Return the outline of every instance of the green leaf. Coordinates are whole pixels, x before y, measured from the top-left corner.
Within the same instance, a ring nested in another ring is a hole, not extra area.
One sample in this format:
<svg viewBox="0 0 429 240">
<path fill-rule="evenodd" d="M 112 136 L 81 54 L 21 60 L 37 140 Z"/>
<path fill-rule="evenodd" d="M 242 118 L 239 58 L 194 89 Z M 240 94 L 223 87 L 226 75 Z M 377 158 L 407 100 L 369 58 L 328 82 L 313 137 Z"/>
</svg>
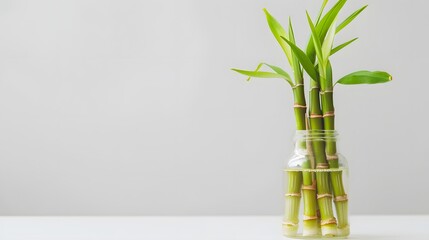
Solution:
<svg viewBox="0 0 429 240">
<path fill-rule="evenodd" d="M 294 52 L 292 52 L 292 62 L 293 62 L 292 66 L 295 76 L 295 80 L 299 82 L 302 82 L 303 80 L 302 73 L 302 69 L 299 63 L 299 60 Z M 293 27 L 291 18 L 289 18 L 289 40 L 294 44 L 296 44 L 295 39 Z"/>
<path fill-rule="evenodd" d="M 375 84 L 384 83 L 388 82 L 392 80 L 392 76 L 386 72 L 376 71 L 373 72 L 369 71 L 359 71 L 347 75 L 342 78 L 338 80 L 336 84 L 350 85 L 363 84 Z"/>
<path fill-rule="evenodd" d="M 330 27 L 338 15 L 339 12 L 343 7 L 347 1 L 348 0 L 339 0 L 326 14 L 320 21 L 317 25 L 316 28 L 318 33 L 319 39 L 319 41 L 323 42 Z M 314 62 L 316 56 L 316 52 L 313 40 L 311 39 L 310 38 L 306 51 L 309 58 Z"/>
<path fill-rule="evenodd" d="M 291 67 L 293 63 L 292 60 L 291 50 L 287 44 L 283 41 L 281 37 L 289 38 L 288 37 L 288 35 L 286 31 L 282 26 L 267 10 L 268 9 L 263 9 L 266 15 L 266 18 L 271 31 L 274 36 L 280 45 L 286 55 Z"/>
<path fill-rule="evenodd" d="M 263 63 L 259 63 L 261 64 L 258 64 L 257 68 L 253 71 L 255 72 L 258 72 L 263 65 Z M 250 75 L 247 79 L 247 81 L 250 81 L 252 77 Z"/>
<path fill-rule="evenodd" d="M 323 12 L 328 2 L 328 0 L 324 0 L 324 1 L 319 12 L 318 17 L 316 23 L 316 25 L 319 23 L 321 18 L 323 14 Z"/>
<path fill-rule="evenodd" d="M 333 78 L 333 74 L 332 67 L 330 61 L 328 61 L 326 69 L 326 77 L 327 83 L 332 84 Z M 331 84 L 330 86 L 332 86 Z"/>
<path fill-rule="evenodd" d="M 244 70 L 238 69 L 230 69 L 232 70 L 239 73 L 250 77 L 263 78 L 278 78 L 283 79 L 284 77 L 285 76 L 275 73 L 271 72 L 253 71 Z"/>
<path fill-rule="evenodd" d="M 293 43 L 287 39 L 285 38 L 282 39 L 290 46 L 292 51 L 298 59 L 304 69 L 313 80 L 318 81 L 318 75 L 316 70 L 313 64 L 309 58 L 307 56 L 304 51 L 303 51 Z"/>
<path fill-rule="evenodd" d="M 315 47 L 316 53 L 319 63 L 320 65 L 321 63 L 323 67 L 325 65 L 323 56 L 321 43 L 319 37 L 318 39 L 318 34 L 316 29 L 312 21 L 310 16 L 309 16 L 308 12 L 306 12 L 308 21 L 309 24 L 311 29 L 313 42 Z"/>
<path fill-rule="evenodd" d="M 334 20 L 331 26 L 323 43 L 322 48 L 322 55 L 323 55 L 325 59 L 324 60 L 325 64 L 328 61 L 329 57 L 331 54 L 331 52 L 333 45 L 336 32 L 336 20 Z"/>
<path fill-rule="evenodd" d="M 281 68 L 276 66 L 265 63 L 260 63 L 257 67 L 255 71 L 242 70 L 238 69 L 230 69 L 232 70 L 249 77 L 247 80 L 248 80 L 249 82 L 252 77 L 259 78 L 278 78 L 286 80 L 292 87 L 294 85 L 291 78 L 289 74 Z M 260 71 L 259 72 L 260 68 L 264 65 L 272 69 L 275 72 L 270 72 Z"/>
<path fill-rule="evenodd" d="M 339 0 L 332 8 L 322 19 L 318 25 L 317 23 L 317 29 L 321 42 L 325 38 L 327 33 L 331 26 L 333 22 L 337 17 L 339 13 L 344 6 L 347 1 L 348 0 Z"/>
<path fill-rule="evenodd" d="M 366 5 L 353 13 L 340 24 L 338 26 L 336 32 L 337 33 L 339 32 L 349 24 L 362 12 L 369 6 L 367 5 Z"/>
<path fill-rule="evenodd" d="M 277 66 L 271 65 L 266 63 L 262 63 L 262 64 L 267 66 L 272 69 L 272 70 L 278 74 L 279 74 L 285 77 L 283 78 L 288 81 L 293 85 L 292 82 L 292 80 L 289 74 L 281 68 Z"/>
<path fill-rule="evenodd" d="M 333 55 L 344 48 L 358 39 L 359 38 L 355 38 L 351 40 L 340 45 L 339 45 L 331 50 L 331 55 Z"/>
<path fill-rule="evenodd" d="M 291 18 L 289 16 L 289 40 L 293 43 L 295 44 L 296 43 L 295 41 L 295 37 L 293 27 Z"/>
</svg>

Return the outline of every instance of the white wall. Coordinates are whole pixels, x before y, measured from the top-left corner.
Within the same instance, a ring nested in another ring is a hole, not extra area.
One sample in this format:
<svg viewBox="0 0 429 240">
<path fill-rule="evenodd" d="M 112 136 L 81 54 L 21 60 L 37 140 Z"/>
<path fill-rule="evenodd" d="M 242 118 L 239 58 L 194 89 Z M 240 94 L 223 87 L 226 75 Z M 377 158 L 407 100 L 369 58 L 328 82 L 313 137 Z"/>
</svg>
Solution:
<svg viewBox="0 0 429 240">
<path fill-rule="evenodd" d="M 230 71 L 230 67 L 253 68 L 260 60 L 285 66 L 285 59 L 266 26 L 262 8 L 266 7 L 285 24 L 291 14 L 301 46 L 306 42 L 308 35 L 304 9 L 309 9 L 314 15 L 318 7 L 313 0 L 272 0 L 268 1 L 230 0 L 206 1 L 190 0 L 174 1 L 90 0 L 68 1 L 40 0 L 35 1 L 3 0 L 0 6 L 0 215 L 123 215 L 282 214 L 282 168 L 291 151 L 294 125 L 291 93 L 286 84 L 279 80 L 258 80 L 248 83 L 240 76 Z M 371 7 L 350 28 L 339 36 L 339 42 L 358 36 L 361 40 L 333 59 L 337 77 L 354 70 L 369 69 L 384 69 L 392 73 L 396 80 L 390 84 L 377 86 L 338 87 L 336 97 L 338 129 L 342 135 L 341 150 L 349 158 L 351 170 L 351 211 L 356 214 L 402 214 L 429 213 L 427 184 L 428 154 L 427 110 L 429 82 L 427 75 L 429 47 L 427 11 L 429 4 L 423 0 L 378 0 L 374 1 L 350 1 L 342 17 L 369 2 Z"/>
</svg>

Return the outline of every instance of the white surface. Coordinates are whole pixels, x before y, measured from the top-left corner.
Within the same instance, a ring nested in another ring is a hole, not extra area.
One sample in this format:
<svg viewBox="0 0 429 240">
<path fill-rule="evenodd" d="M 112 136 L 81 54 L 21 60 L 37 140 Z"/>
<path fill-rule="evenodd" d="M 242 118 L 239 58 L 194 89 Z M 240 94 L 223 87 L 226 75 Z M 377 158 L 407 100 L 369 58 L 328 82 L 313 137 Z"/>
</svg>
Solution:
<svg viewBox="0 0 429 240">
<path fill-rule="evenodd" d="M 309 29 L 305 15 L 306 8 L 315 16 L 322 0 L 17 0 L 0 0 L 0 215 L 200 215 L 281 214 L 283 207 L 282 168 L 291 151 L 294 126 L 292 94 L 287 84 L 280 80 L 256 80 L 249 83 L 241 76 L 229 70 L 233 67 L 252 69 L 261 61 L 286 66 L 286 59 L 269 31 L 262 9 L 266 6 L 284 25 L 292 14 L 300 47 L 307 43 Z M 358 41 L 333 58 L 335 76 L 339 77 L 351 71 L 365 69 L 386 69 L 394 75 L 394 83 L 377 86 L 337 87 L 336 98 L 337 122 L 341 135 L 340 150 L 351 161 L 350 212 L 362 214 L 429 214 L 428 192 L 421 189 L 428 184 L 429 152 L 427 137 L 429 130 L 425 123 L 429 116 L 427 109 L 429 84 L 427 70 L 429 65 L 428 0 L 349 0 L 341 19 L 362 5 L 369 4 L 369 8 L 346 30 L 341 33 L 336 44 L 360 36 Z"/>
<path fill-rule="evenodd" d="M 232 240 L 278 240 L 285 239 L 281 234 L 281 217 L 264 217 L 4 217 L 0 218 L 0 240 L 129 240 Z M 376 240 L 391 239 L 418 240 L 429 239 L 429 216 L 355 216 L 351 218 L 352 233 L 351 239 L 372 239 Z"/>
</svg>

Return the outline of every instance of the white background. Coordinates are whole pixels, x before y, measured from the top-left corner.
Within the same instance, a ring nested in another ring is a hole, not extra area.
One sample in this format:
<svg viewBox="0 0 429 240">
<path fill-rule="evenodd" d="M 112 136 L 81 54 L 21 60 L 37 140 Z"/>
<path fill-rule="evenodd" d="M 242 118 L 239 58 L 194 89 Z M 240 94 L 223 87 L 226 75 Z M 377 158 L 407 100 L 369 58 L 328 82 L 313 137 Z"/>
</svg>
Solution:
<svg viewBox="0 0 429 240">
<path fill-rule="evenodd" d="M 282 214 L 282 168 L 292 150 L 292 137 L 294 130 L 291 93 L 288 85 L 280 80 L 256 80 L 249 83 L 228 69 L 235 67 L 252 69 L 262 61 L 286 67 L 286 60 L 267 27 L 262 9 L 266 7 L 285 25 L 290 14 L 293 18 L 298 39 L 301 47 L 307 42 L 309 29 L 305 17 L 305 8 L 315 15 L 321 1 L 307 0 L 222 0 L 212 1 L 190 0 L 172 1 L 93 0 L 65 1 L 43 0 L 1 0 L 0 5 L 0 215 L 193 215 Z M 349 158 L 351 172 L 351 211 L 355 214 L 428 214 L 428 128 L 427 92 L 429 88 L 427 72 L 429 64 L 427 0 L 396 0 L 356 1 L 347 4 L 342 18 L 368 2 L 371 7 L 339 37 L 337 43 L 359 36 L 360 40 L 333 58 L 335 76 L 340 77 L 352 71 L 365 69 L 389 71 L 394 77 L 394 82 L 377 86 L 337 87 L 336 92 L 337 124 L 341 136 L 341 152 Z"/>
</svg>

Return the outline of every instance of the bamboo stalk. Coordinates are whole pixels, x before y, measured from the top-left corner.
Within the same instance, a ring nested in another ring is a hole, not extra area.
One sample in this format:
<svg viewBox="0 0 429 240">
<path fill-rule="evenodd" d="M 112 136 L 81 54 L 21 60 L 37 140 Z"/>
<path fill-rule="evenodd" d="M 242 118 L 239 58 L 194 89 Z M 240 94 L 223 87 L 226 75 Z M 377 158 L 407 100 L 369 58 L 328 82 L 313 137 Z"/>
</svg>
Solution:
<svg viewBox="0 0 429 240">
<path fill-rule="evenodd" d="M 316 236 L 319 232 L 318 220 L 317 211 L 317 204 L 315 184 L 315 180 L 312 173 L 304 170 L 312 169 L 310 158 L 311 156 L 307 155 L 305 161 L 302 166 L 304 171 L 302 172 L 303 178 L 303 185 L 302 190 L 304 198 L 304 206 L 303 229 L 303 236 Z M 304 86 L 302 78 L 298 75 L 296 78 L 297 85 L 294 88 L 295 107 L 294 105 L 296 124 L 297 130 L 307 130 L 307 123 L 306 112 L 307 108 L 306 104 Z M 310 147 L 304 139 L 303 141 L 297 143 L 298 147 L 306 152 L 309 152 L 306 149 Z"/>
<path fill-rule="evenodd" d="M 321 219 L 321 228 L 323 236 L 333 236 L 337 235 L 337 228 L 332 207 L 332 200 L 329 177 L 330 178 L 329 172 L 317 171 L 316 173 L 317 191 L 317 195 Z M 313 133 L 324 129 L 323 117 L 320 105 L 319 84 L 313 80 L 311 81 L 310 100 L 310 128 Z M 319 170 L 328 168 L 325 152 L 325 143 L 316 138 L 312 140 L 312 147 L 316 163 L 316 169 Z"/>
<path fill-rule="evenodd" d="M 343 236 L 348 236 L 350 233 L 348 218 L 348 202 L 347 195 L 345 191 L 342 176 L 343 172 L 339 169 L 339 165 L 337 152 L 335 130 L 335 111 L 333 97 L 333 88 L 331 67 L 329 63 L 328 67 L 329 71 L 327 77 L 322 85 L 321 94 L 323 101 L 322 107 L 324 120 L 324 125 L 326 137 L 326 154 L 330 169 L 339 170 L 337 171 L 331 171 L 331 177 L 332 187 L 334 195 L 334 199 L 338 221 L 338 235 Z"/>
<path fill-rule="evenodd" d="M 311 163 L 310 156 L 308 156 L 302 167 L 303 167 L 303 185 L 302 190 L 304 197 L 304 208 L 303 231 L 303 236 L 307 237 L 312 236 L 316 236 L 319 234 L 320 224 L 319 218 L 317 212 L 318 208 L 317 203 L 316 187 L 316 183 L 314 175 L 311 171 L 305 171 L 308 169 L 312 169 Z"/>
<path fill-rule="evenodd" d="M 298 230 L 299 224 L 299 210 L 301 199 L 301 194 L 302 176 L 301 172 L 295 171 L 287 171 L 288 183 L 288 189 L 285 195 L 285 211 L 283 223 L 283 231 L 286 236 L 296 236 Z"/>
<path fill-rule="evenodd" d="M 288 190 L 286 194 L 284 228 L 284 234 L 287 236 L 296 236 L 298 230 L 299 224 L 299 208 L 301 197 L 300 195 L 301 191 L 302 179 L 303 177 L 300 172 L 295 172 L 287 171 L 288 183 Z M 296 130 L 306 130 L 306 104 L 303 81 L 300 79 L 302 79 L 299 75 L 295 75 L 295 82 L 296 84 L 293 88 L 294 99 L 295 101 L 294 108 L 296 124 Z M 305 141 L 304 144 L 298 142 L 296 147 L 299 149 L 305 149 Z M 304 209 L 309 208 L 304 202 Z M 306 195 L 304 192 L 304 198 Z"/>
</svg>

